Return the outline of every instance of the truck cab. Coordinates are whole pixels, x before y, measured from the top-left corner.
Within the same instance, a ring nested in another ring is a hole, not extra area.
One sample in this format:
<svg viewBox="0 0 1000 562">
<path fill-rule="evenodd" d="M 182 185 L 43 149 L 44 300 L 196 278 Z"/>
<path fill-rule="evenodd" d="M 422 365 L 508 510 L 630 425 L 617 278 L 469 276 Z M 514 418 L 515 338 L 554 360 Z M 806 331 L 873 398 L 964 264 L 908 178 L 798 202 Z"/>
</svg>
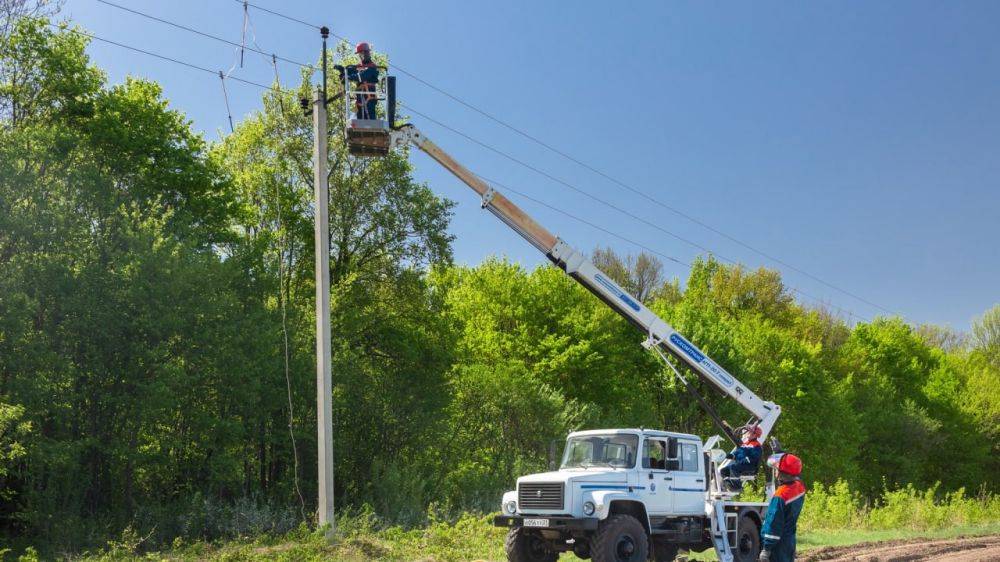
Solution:
<svg viewBox="0 0 1000 562">
<path fill-rule="evenodd" d="M 651 555 L 656 561 L 673 560 L 680 548 L 698 551 L 713 547 L 711 515 L 713 456 L 706 454 L 701 438 L 691 434 L 645 429 L 605 429 L 574 432 L 568 436 L 558 470 L 519 477 L 515 489 L 504 494 L 500 514 L 494 520 L 495 525 L 510 528 L 506 545 L 510 561 L 555 561 L 561 552 L 571 551 L 581 558 L 592 558 L 596 561 L 644 561 Z M 723 510 L 735 560 L 755 560 L 759 551 L 759 530 L 764 504 L 726 502 L 718 507 Z"/>
</svg>

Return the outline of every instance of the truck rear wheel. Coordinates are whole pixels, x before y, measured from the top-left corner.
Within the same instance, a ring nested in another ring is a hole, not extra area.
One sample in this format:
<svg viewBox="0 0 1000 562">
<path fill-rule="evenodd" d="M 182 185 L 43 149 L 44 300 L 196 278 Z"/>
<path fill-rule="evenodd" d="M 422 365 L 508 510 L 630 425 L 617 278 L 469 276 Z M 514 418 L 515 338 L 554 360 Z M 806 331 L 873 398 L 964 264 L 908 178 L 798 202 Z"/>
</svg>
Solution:
<svg viewBox="0 0 1000 562">
<path fill-rule="evenodd" d="M 734 562 L 755 562 L 758 558 L 760 550 L 760 533 L 759 528 L 755 520 L 747 515 L 743 515 L 738 521 L 738 527 L 736 540 L 736 544 L 731 545 L 734 556 Z"/>
<path fill-rule="evenodd" d="M 644 526 L 636 519 L 630 515 L 620 514 L 610 517 L 602 522 L 591 544 L 591 554 L 594 562 L 646 562 L 649 551 L 649 542 Z"/>
<path fill-rule="evenodd" d="M 522 527 L 509 530 L 505 543 L 505 549 L 509 562 L 555 562 L 558 558 L 559 554 L 550 550 L 546 541 L 540 536 Z"/>
</svg>

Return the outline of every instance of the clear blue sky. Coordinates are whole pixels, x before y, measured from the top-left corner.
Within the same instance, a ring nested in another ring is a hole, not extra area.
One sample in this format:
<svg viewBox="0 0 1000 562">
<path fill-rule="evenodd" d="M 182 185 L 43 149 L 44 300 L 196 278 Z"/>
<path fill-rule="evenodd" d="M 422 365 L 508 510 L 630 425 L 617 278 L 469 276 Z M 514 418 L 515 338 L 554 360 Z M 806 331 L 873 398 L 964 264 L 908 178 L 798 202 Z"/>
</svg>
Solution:
<svg viewBox="0 0 1000 562">
<path fill-rule="evenodd" d="M 767 253 L 918 323 L 930 322 L 967 330 L 971 319 L 1000 299 L 1000 2 L 849 2 L 708 4 L 695 2 L 483 2 L 450 1 L 337 3 L 308 0 L 257 0 L 260 5 L 327 26 L 340 35 L 369 41 L 404 68 L 619 179 Z M 781 269 L 789 285 L 870 319 L 882 311 L 797 273 L 648 202 L 530 142 L 400 74 L 400 99 L 420 110 L 718 253 L 752 267 L 765 266 Z M 476 171 L 686 262 L 702 251 L 622 216 L 419 118 L 418 126 Z M 94 41 L 89 52 L 115 83 L 130 73 L 163 83 L 167 98 L 213 140 L 228 126 L 218 78 Z M 87 0 L 68 0 L 64 13 L 96 34 L 212 68 L 229 69 L 235 55 L 230 47 Z M 415 173 L 438 193 L 460 202 L 452 225 L 458 262 L 474 264 L 498 252 L 529 265 L 541 262 L 534 249 L 482 211 L 469 191 L 422 155 L 414 155 Z M 118 0 L 128 6 L 239 41 L 243 8 L 233 0 Z M 260 47 L 292 59 L 313 63 L 320 47 L 318 32 L 251 9 Z M 638 248 L 526 201 L 524 207 L 570 243 L 587 250 L 602 244 L 633 253 Z M 259 89 L 230 83 L 230 100 L 236 120 L 259 107 Z M 269 63 L 248 52 L 240 77 L 266 82 L 273 77 Z M 667 275 L 686 278 L 685 267 L 666 261 Z M 282 79 L 289 85 L 297 69 L 282 64 Z"/>
</svg>

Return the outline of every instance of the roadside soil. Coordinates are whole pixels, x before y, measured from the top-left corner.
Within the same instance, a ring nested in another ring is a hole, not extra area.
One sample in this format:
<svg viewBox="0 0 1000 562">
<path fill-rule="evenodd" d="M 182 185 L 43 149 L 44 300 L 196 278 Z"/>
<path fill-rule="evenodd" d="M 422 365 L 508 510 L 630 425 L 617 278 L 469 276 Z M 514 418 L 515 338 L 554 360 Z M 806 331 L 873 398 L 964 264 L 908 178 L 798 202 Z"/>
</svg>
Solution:
<svg viewBox="0 0 1000 562">
<path fill-rule="evenodd" d="M 801 562 L 817 562 L 821 561 L 842 562 L 904 562 L 933 560 L 961 562 L 1000 561 L 1000 535 L 929 540 L 923 539 L 870 543 L 836 547 L 826 547 L 806 552 L 796 558 Z"/>
</svg>

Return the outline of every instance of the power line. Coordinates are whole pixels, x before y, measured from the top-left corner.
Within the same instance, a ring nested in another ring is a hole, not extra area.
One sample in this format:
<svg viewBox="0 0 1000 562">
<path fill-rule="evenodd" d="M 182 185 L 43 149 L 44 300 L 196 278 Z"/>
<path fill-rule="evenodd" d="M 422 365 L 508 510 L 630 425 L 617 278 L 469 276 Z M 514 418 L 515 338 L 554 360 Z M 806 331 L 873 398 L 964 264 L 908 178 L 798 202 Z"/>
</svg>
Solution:
<svg viewBox="0 0 1000 562">
<path fill-rule="evenodd" d="M 736 261 L 714 253 L 709 249 L 688 240 L 630 212 L 549 174 L 459 130 L 415 109 L 411 106 L 398 102 L 402 106 L 425 119 L 470 141 L 532 170 L 575 191 L 631 218 L 656 229 L 734 265 L 739 265 Z M 511 191 L 542 205 L 572 218 L 672 261 L 691 267 L 691 265 L 651 249 L 639 243 L 612 232 L 562 210 L 512 190 Z M 828 305 L 824 300 L 805 292 L 795 287 L 787 286 L 790 290 L 823 305 Z M 867 321 L 865 318 L 849 310 L 834 305 L 830 305 L 851 316 Z M 499 186 L 503 187 L 500 183 L 494 182 Z"/>
<path fill-rule="evenodd" d="M 691 268 L 692 264 L 663 253 L 647 246 L 637 241 L 633 240 L 573 214 L 565 210 L 550 204 L 496 181 L 480 175 L 476 174 L 479 178 L 488 183 L 501 188 L 506 192 L 515 194 L 522 198 L 572 219 L 635 246 L 669 261 Z"/>
<path fill-rule="evenodd" d="M 672 256 L 665 254 L 642 243 L 617 233 L 569 212 L 496 181 L 480 175 L 476 174 L 481 179 L 504 190 L 564 216 L 644 250 L 659 257 L 684 266 L 689 270 L 693 269 L 693 264 L 678 259 Z M 823 306 L 829 306 L 846 315 L 869 323 L 870 320 L 847 309 L 826 302 L 795 287 L 787 286 L 788 289 Z"/>
<path fill-rule="evenodd" d="M 727 262 L 736 263 L 736 261 L 725 257 L 714 252 L 708 248 L 668 230 L 653 222 L 643 218 L 611 202 L 601 198 L 544 171 L 509 154 L 446 124 L 402 102 L 396 102 L 400 105 L 429 121 L 509 160 L 570 189 L 588 198 L 622 214 L 683 242 L 702 251 L 712 254 Z"/>
<path fill-rule="evenodd" d="M 624 215 L 683 242 L 693 247 L 713 255 L 722 260 L 735 265 L 740 262 L 715 252 L 709 248 L 685 238 L 606 200 L 596 196 L 580 188 L 546 172 L 503 151 L 446 124 L 401 102 L 396 102 L 400 105 L 427 120 L 509 160 L 538 174 L 564 186 Z M 825 304 L 823 300 L 795 288 L 789 287 L 794 291 L 813 300 Z M 860 315 L 844 310 L 850 315 L 864 319 Z"/>
<path fill-rule="evenodd" d="M 412 78 L 427 87 L 556 154 L 679 216 L 731 241 L 769 260 L 859 301 L 889 314 L 899 314 L 853 292 L 846 290 L 737 238 L 685 212 L 658 199 L 547 143 L 525 131 L 512 125 L 469 102 L 427 81 L 397 64 L 389 63 L 391 67 Z M 317 26 L 278 12 L 250 4 L 250 6 L 272 14 L 313 28 Z M 332 33 L 339 39 L 350 42 L 348 38 Z M 244 0 L 233 0 L 243 4 Z"/>
<path fill-rule="evenodd" d="M 106 43 L 173 63 L 204 72 L 217 76 L 219 71 L 210 69 L 191 63 L 129 45 L 118 42 L 98 36 L 94 34 L 52 23 L 47 24 L 57 29 L 63 30 L 91 38 Z M 233 76 L 229 76 L 228 79 L 265 89 L 281 93 L 295 93 L 295 91 L 282 88 L 278 86 L 269 86 L 256 82 Z"/>
<path fill-rule="evenodd" d="M 317 30 L 321 29 L 321 27 L 279 12 L 271 10 L 244 0 L 233 0 L 242 5 L 248 6 L 266 13 L 272 14 L 273 15 Z"/>
<path fill-rule="evenodd" d="M 313 65 L 304 63 L 275 54 L 251 47 L 196 29 L 171 21 L 137 10 L 105 0 L 94 0 L 103 4 L 155 21 L 232 46 L 254 52 L 305 68 L 313 68 Z"/>
</svg>

